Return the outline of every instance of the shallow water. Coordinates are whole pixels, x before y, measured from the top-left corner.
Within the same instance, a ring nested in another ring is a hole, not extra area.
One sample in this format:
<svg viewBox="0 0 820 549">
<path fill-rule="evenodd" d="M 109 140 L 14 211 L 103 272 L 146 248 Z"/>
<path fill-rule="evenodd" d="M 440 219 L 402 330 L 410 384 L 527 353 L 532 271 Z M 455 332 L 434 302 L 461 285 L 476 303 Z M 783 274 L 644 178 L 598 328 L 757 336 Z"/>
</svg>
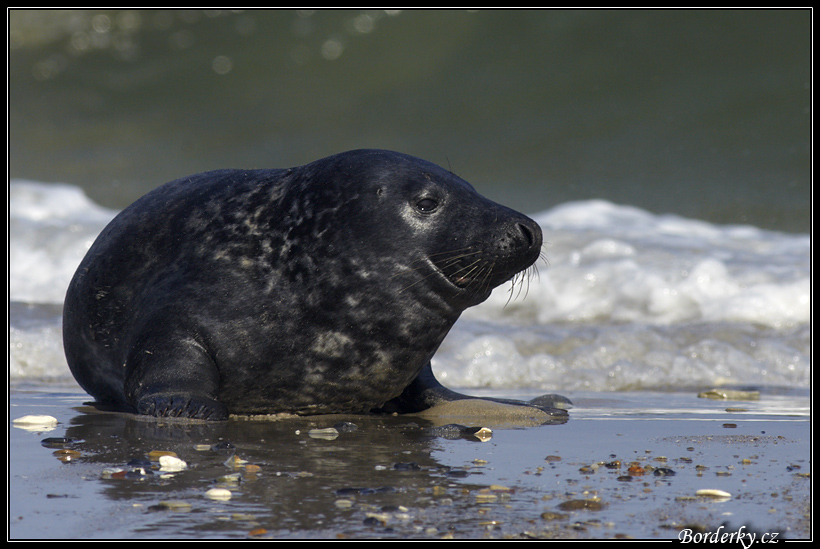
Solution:
<svg viewBox="0 0 820 549">
<path fill-rule="evenodd" d="M 674 539 L 686 528 L 706 531 L 778 533 L 781 539 L 808 537 L 810 519 L 810 412 L 807 392 L 763 393 L 759 400 L 730 402 L 699 399 L 692 393 L 572 393 L 576 406 L 567 424 L 494 429 L 488 441 L 469 436 L 451 440 L 431 435 L 429 422 L 413 417 L 322 416 L 268 421 L 233 420 L 218 425 L 169 423 L 119 414 L 102 413 L 83 406 L 84 394 L 60 386 L 22 385 L 11 391 L 11 417 L 49 413 L 61 422 L 48 433 L 10 428 L 10 534 L 11 538 L 156 539 L 252 538 L 393 539 L 611 538 Z M 121 467 L 153 450 L 174 450 L 189 466 L 177 474 L 155 471 L 129 478 L 104 478 L 106 469 Z M 69 437 L 81 457 L 62 463 L 41 441 L 48 437 Z M 343 419 L 359 427 L 332 439 L 310 436 L 309 429 L 330 427 Z M 217 486 L 231 490 L 228 501 L 209 500 L 205 491 Z M 695 491 L 709 488 L 731 493 L 728 499 L 697 497 Z M 593 500 L 595 507 L 576 510 L 563 508 L 575 500 Z M 248 463 L 235 468 L 225 463 L 234 455 Z M 641 474 L 627 472 L 632 461 L 647 469 Z M 670 469 L 673 473 L 659 476 L 649 467 Z M 486 425 L 486 420 L 476 419 L 472 425 Z M 164 502 L 178 502 L 171 509 Z"/>
</svg>

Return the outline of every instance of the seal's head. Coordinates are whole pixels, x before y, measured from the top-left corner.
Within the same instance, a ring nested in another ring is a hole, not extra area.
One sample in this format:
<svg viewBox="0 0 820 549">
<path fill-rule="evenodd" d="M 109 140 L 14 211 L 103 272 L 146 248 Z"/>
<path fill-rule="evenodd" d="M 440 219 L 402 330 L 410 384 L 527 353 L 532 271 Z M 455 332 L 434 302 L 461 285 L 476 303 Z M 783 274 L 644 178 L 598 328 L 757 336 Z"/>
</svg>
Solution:
<svg viewBox="0 0 820 549">
<path fill-rule="evenodd" d="M 432 292 L 460 311 L 486 300 L 493 289 L 533 264 L 539 257 L 542 241 L 541 228 L 527 216 L 484 198 L 466 181 L 434 164 L 400 153 L 378 150 L 358 150 L 329 157 L 305 166 L 298 176 L 310 184 L 291 186 L 289 203 L 334 204 L 332 210 L 317 211 L 310 205 L 296 217 L 300 220 L 313 216 L 311 240 L 315 243 L 322 241 L 322 256 L 330 261 L 335 257 L 348 259 L 348 275 L 351 269 L 364 277 L 377 277 L 385 288 L 396 295 Z M 324 181 L 318 188 L 314 181 Z M 325 216 L 318 224 L 318 216 Z"/>
</svg>

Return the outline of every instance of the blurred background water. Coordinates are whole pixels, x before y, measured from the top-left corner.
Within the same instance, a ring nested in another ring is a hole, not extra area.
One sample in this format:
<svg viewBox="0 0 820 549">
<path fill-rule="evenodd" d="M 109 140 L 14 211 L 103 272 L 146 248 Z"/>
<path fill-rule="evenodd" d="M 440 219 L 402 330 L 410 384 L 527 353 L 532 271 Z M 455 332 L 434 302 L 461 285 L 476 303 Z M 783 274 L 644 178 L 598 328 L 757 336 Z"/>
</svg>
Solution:
<svg viewBox="0 0 820 549">
<path fill-rule="evenodd" d="M 9 176 L 78 185 L 103 206 L 119 209 L 157 185 L 187 174 L 222 167 L 289 167 L 347 149 L 366 147 L 393 149 L 419 156 L 453 170 L 491 198 L 528 212 L 541 211 L 567 200 L 599 198 L 660 213 L 675 213 L 716 223 L 740 223 L 803 234 L 810 231 L 811 89 L 811 12 L 807 10 L 393 10 L 185 10 L 9 10 Z"/>
</svg>

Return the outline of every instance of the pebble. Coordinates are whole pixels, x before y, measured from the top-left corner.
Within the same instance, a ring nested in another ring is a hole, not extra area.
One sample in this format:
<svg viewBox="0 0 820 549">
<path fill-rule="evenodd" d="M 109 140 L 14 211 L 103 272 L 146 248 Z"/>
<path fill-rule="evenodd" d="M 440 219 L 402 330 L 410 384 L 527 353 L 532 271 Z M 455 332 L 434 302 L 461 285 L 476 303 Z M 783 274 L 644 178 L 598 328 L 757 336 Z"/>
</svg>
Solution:
<svg viewBox="0 0 820 549">
<path fill-rule="evenodd" d="M 580 510 L 590 510 L 595 511 L 602 510 L 605 506 L 602 502 L 596 499 L 577 499 L 563 502 L 557 506 L 561 511 Z"/>
<path fill-rule="evenodd" d="M 375 515 L 369 513 L 363 521 L 363 525 L 368 526 L 382 526 L 386 523 L 375 516 Z"/>
<path fill-rule="evenodd" d="M 634 476 L 640 476 L 646 473 L 644 468 L 638 464 L 633 462 L 628 469 L 628 474 Z"/>
<path fill-rule="evenodd" d="M 370 524 L 376 523 L 385 524 L 390 520 L 390 515 L 386 513 L 381 513 L 369 512 L 365 514 L 366 517 L 366 522 Z M 368 522 L 367 519 L 373 519 Z"/>
<path fill-rule="evenodd" d="M 121 477 L 124 478 L 126 471 L 121 468 L 116 467 L 112 468 L 103 468 L 101 475 L 103 479 L 108 479 Z"/>
<path fill-rule="evenodd" d="M 160 471 L 167 472 L 178 472 L 187 469 L 188 466 L 186 462 L 182 460 L 177 457 L 169 455 L 163 455 L 159 457 Z"/>
<path fill-rule="evenodd" d="M 57 419 L 48 415 L 27 415 L 13 420 L 13 426 L 19 428 L 31 431 L 51 430 L 55 428 L 58 423 Z"/>
<path fill-rule="evenodd" d="M 663 467 L 658 467 L 652 472 L 656 476 L 673 476 L 677 473 L 675 471 L 669 468 Z"/>
<path fill-rule="evenodd" d="M 481 441 L 484 442 L 491 440 L 492 436 L 492 430 L 486 427 L 482 427 L 472 434 Z"/>
<path fill-rule="evenodd" d="M 152 461 L 159 461 L 159 458 L 163 456 L 169 456 L 178 457 L 175 452 L 170 451 L 152 450 L 147 455 L 148 459 Z"/>
<path fill-rule="evenodd" d="M 235 445 L 228 441 L 222 441 L 211 446 L 210 449 L 214 451 L 232 451 L 236 449 Z"/>
<path fill-rule="evenodd" d="M 238 484 L 241 482 L 242 478 L 240 473 L 232 473 L 230 474 L 221 476 L 217 480 L 217 482 L 229 484 Z"/>
<path fill-rule="evenodd" d="M 179 500 L 167 500 L 159 502 L 159 506 L 166 509 L 176 511 L 182 511 L 186 512 L 191 510 L 191 504 L 187 502 Z"/>
<path fill-rule="evenodd" d="M 229 489 L 219 488 L 212 488 L 207 490 L 205 494 L 206 497 L 213 500 L 226 501 L 231 499 L 232 494 Z"/>
<path fill-rule="evenodd" d="M 470 475 L 470 472 L 465 470 L 450 470 L 445 473 L 445 475 L 449 477 L 460 478 L 464 478 Z"/>
<path fill-rule="evenodd" d="M 333 428 L 337 430 L 340 433 L 344 433 L 356 431 L 358 428 L 358 426 L 352 422 L 342 421 L 334 424 Z"/>
<path fill-rule="evenodd" d="M 224 462 L 224 465 L 230 468 L 241 468 L 247 464 L 247 460 L 242 459 L 235 455 L 233 455 Z"/>
<path fill-rule="evenodd" d="M 719 498 L 731 498 L 731 494 L 727 492 L 721 490 L 715 489 L 701 489 L 696 492 L 696 496 Z"/>
<path fill-rule="evenodd" d="M 759 391 L 746 391 L 715 388 L 710 390 L 699 393 L 697 398 L 707 398 L 715 400 L 759 400 L 760 396 Z"/>
<path fill-rule="evenodd" d="M 308 436 L 315 439 L 334 440 L 339 436 L 339 432 L 336 428 L 330 427 L 332 428 L 316 429 L 312 429 L 308 431 Z"/>
<path fill-rule="evenodd" d="M 551 521 L 558 520 L 566 520 L 570 516 L 564 513 L 559 513 L 550 511 L 546 511 L 540 515 L 542 519 Z"/>
<path fill-rule="evenodd" d="M 56 451 L 52 453 L 62 462 L 67 463 L 72 461 L 77 458 L 81 457 L 81 453 L 75 450 L 69 449 L 61 449 Z"/>
<path fill-rule="evenodd" d="M 41 445 L 47 448 L 63 448 L 73 443 L 73 439 L 65 437 L 49 437 L 41 440 Z"/>
<path fill-rule="evenodd" d="M 494 502 L 498 500 L 498 496 L 496 494 L 488 493 L 479 493 L 475 495 L 475 499 L 476 503 L 490 503 Z"/>
</svg>

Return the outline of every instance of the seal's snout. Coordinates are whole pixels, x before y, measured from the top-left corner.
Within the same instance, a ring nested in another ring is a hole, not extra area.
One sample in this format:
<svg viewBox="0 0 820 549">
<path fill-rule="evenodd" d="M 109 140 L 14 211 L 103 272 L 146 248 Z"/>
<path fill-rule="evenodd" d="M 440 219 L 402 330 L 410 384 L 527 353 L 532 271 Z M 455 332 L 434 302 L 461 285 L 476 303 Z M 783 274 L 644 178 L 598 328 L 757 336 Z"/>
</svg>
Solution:
<svg viewBox="0 0 820 549">
<path fill-rule="evenodd" d="M 527 217 L 519 215 L 499 227 L 500 231 L 495 241 L 496 252 L 511 259 L 528 257 L 534 254 L 536 258 L 541 250 L 541 244 L 542 240 L 541 229 L 536 222 Z"/>
<path fill-rule="evenodd" d="M 523 257 L 538 256 L 542 243 L 542 232 L 540 227 L 536 222 L 525 216 L 518 216 L 518 219 L 512 220 L 507 226 L 498 242 L 500 250 L 512 256 Z"/>
</svg>

